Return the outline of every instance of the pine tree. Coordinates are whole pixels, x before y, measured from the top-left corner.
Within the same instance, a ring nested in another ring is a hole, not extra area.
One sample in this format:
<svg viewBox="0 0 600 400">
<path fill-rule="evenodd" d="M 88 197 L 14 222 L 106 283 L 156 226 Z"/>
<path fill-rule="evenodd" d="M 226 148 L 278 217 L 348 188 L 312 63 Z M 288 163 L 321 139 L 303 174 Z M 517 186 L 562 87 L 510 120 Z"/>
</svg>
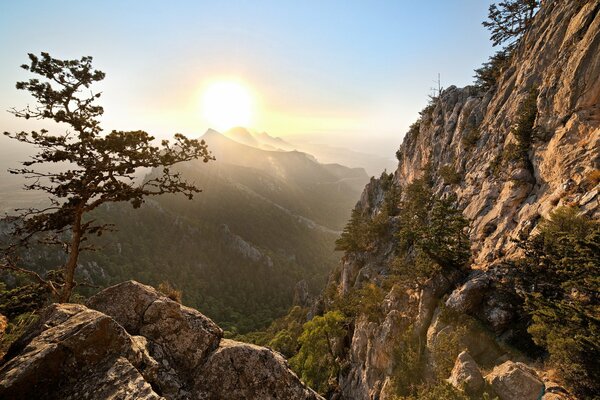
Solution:
<svg viewBox="0 0 600 400">
<path fill-rule="evenodd" d="M 13 109 L 12 114 L 19 118 L 49 120 L 68 126 L 69 130 L 61 134 L 53 134 L 45 130 L 4 134 L 10 138 L 37 148 L 38 152 L 11 173 L 21 175 L 32 181 L 24 189 L 42 191 L 49 195 L 51 203 L 47 208 L 21 210 L 17 216 L 10 217 L 9 221 L 15 228 L 15 243 L 7 248 L 0 267 L 28 274 L 48 287 L 59 301 L 69 301 L 75 282 L 74 278 L 80 253 L 91 248 L 88 243 L 91 236 L 101 234 L 112 227 L 97 222 L 89 217 L 90 212 L 104 204 L 114 202 L 130 202 L 134 208 L 140 207 L 145 197 L 171 193 L 182 193 L 190 199 L 201 190 L 185 181 L 180 174 L 171 170 L 172 165 L 201 158 L 204 162 L 213 159 L 203 141 L 189 139 L 177 133 L 173 143 L 163 139 L 161 146 L 153 145 L 154 137 L 143 131 L 114 131 L 103 135 L 99 119 L 104 109 L 94 103 L 102 94 L 89 92 L 89 86 L 105 78 L 105 73 L 92 69 L 92 57 L 83 57 L 79 60 L 62 60 L 53 58 L 47 53 L 41 53 L 41 57 L 29 54 L 30 63 L 21 67 L 37 76 L 25 82 L 17 82 L 16 89 L 28 91 L 37 101 L 38 105 L 21 110 Z M 37 239 L 46 244 L 56 244 L 67 250 L 67 262 L 60 268 L 61 276 L 58 280 L 45 279 L 19 263 L 16 249 Z M 140 183 L 136 182 L 135 172 L 145 168 L 153 169 L 152 175 Z M 41 170 L 40 167 L 55 166 L 50 170 Z"/>
</svg>

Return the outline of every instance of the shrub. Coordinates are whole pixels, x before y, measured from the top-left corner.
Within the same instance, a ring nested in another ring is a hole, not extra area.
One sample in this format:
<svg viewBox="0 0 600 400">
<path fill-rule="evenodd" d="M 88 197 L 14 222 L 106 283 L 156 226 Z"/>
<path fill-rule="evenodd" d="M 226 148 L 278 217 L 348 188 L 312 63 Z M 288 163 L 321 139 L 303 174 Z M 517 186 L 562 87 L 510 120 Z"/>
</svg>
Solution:
<svg viewBox="0 0 600 400">
<path fill-rule="evenodd" d="M 586 191 L 592 190 L 599 182 L 600 184 L 600 170 L 596 169 L 594 169 L 585 174 L 585 175 L 580 184 L 581 187 Z"/>
<path fill-rule="evenodd" d="M 303 331 L 298 340 L 300 347 L 299 353 L 289 360 L 291 367 L 301 378 L 307 384 L 322 394 L 326 394 L 334 389 L 335 381 L 340 370 L 340 365 L 334 350 L 336 341 L 341 340 L 346 334 L 345 317 L 340 311 L 330 311 L 322 316 L 318 316 L 303 325 Z"/>
<path fill-rule="evenodd" d="M 465 131 L 462 137 L 461 142 L 465 148 L 469 149 L 475 147 L 477 143 L 480 138 L 481 134 L 478 128 L 474 126 L 470 126 L 465 129 Z"/>
<path fill-rule="evenodd" d="M 444 184 L 449 185 L 455 185 L 460 183 L 462 179 L 461 175 L 450 165 L 443 165 L 439 170 L 439 174 L 442 178 L 444 182 Z"/>
<path fill-rule="evenodd" d="M 419 387 L 423 379 L 423 370 L 424 366 L 423 359 L 423 345 L 421 341 L 413 335 L 413 326 L 409 325 L 403 333 L 397 337 L 394 349 L 394 367 L 392 375 L 392 384 L 394 389 L 394 393 L 400 398 L 413 394 Z"/>
<path fill-rule="evenodd" d="M 167 281 L 164 281 L 159 284 L 160 285 L 156 288 L 167 297 L 172 300 L 177 302 L 180 303 L 182 302 L 182 291 L 175 288 Z"/>
<path fill-rule="evenodd" d="M 502 74 L 509 65 L 511 57 L 511 53 L 509 49 L 505 49 L 497 52 L 489 58 L 488 62 L 485 62 L 480 68 L 475 70 L 475 75 L 474 76 L 475 80 L 474 85 L 484 92 L 496 86 L 498 81 Z"/>
</svg>

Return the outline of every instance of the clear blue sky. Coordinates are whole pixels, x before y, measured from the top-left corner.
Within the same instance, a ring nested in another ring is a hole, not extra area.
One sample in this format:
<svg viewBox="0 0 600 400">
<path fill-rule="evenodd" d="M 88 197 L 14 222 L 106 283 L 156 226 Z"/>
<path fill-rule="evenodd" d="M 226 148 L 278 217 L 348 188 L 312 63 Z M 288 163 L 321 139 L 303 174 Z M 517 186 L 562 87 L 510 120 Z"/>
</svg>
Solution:
<svg viewBox="0 0 600 400">
<path fill-rule="evenodd" d="M 177 131 L 190 135 L 201 134 L 207 127 L 192 115 L 197 113 L 198 91 L 202 82 L 215 76 L 235 76 L 241 78 L 259 95 L 262 108 L 276 117 L 259 119 L 252 128 L 283 137 L 308 138 L 316 142 L 335 143 L 374 152 L 393 154 L 407 128 L 425 104 L 437 72 L 441 73 L 443 86 L 470 84 L 473 72 L 493 51 L 487 32 L 481 25 L 490 2 L 478 0 L 380 1 L 214 1 L 19 1 L 1 1 L 0 9 L 0 110 L 26 105 L 28 98 L 14 89 L 14 82 L 28 75 L 17 67 L 28 60 L 25 53 L 47 51 L 57 58 L 75 58 L 85 54 L 93 56 L 97 67 L 108 74 L 100 89 L 104 92 L 105 129 L 145 129 L 157 135 L 169 135 Z M 2 111 L 0 115 L 0 130 L 27 129 L 23 122 Z"/>
</svg>

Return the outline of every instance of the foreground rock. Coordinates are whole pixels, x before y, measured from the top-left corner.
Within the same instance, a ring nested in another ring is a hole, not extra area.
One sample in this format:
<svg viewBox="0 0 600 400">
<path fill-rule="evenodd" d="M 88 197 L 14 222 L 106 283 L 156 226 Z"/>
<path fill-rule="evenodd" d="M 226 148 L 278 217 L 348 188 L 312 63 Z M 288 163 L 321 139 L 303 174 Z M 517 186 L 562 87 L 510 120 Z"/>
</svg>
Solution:
<svg viewBox="0 0 600 400">
<path fill-rule="evenodd" d="M 518 362 L 507 361 L 501 365 L 495 367 L 491 373 L 486 376 L 486 379 L 500 399 L 501 400 L 535 400 L 540 399 L 544 392 L 544 384 L 538 377 L 535 371 L 523 364 Z"/>
<path fill-rule="evenodd" d="M 53 304 L 42 312 L 37 322 L 18 340 L 11 346 L 0 369 L 0 398 L 23 399 L 43 398 L 48 399 L 274 399 L 321 399 L 317 394 L 305 386 L 289 368 L 284 358 L 269 349 L 228 340 L 222 340 L 222 330 L 209 319 L 197 311 L 181 305 L 165 297 L 150 287 L 131 281 L 106 289 L 90 299 L 88 306 L 72 304 Z"/>
<path fill-rule="evenodd" d="M 464 391 L 471 396 L 481 395 L 484 388 L 485 382 L 477 364 L 473 358 L 467 352 L 463 351 L 459 355 L 456 360 L 454 367 L 451 373 L 451 376 L 448 381 L 455 387 Z"/>
</svg>

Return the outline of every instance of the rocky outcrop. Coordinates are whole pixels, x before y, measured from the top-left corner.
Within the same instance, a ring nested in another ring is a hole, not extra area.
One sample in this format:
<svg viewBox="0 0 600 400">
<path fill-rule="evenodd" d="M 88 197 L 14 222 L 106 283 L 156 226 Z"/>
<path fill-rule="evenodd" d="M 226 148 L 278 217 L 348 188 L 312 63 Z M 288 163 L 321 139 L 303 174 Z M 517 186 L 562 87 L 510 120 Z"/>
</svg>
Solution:
<svg viewBox="0 0 600 400">
<path fill-rule="evenodd" d="M 150 287 L 131 281 L 104 290 L 91 298 L 87 306 L 74 304 L 54 304 L 43 310 L 35 324 L 11 346 L 0 369 L 0 398 L 23 399 L 38 398 L 42 392 L 45 399 L 220 399 L 321 399 L 318 395 L 304 385 L 290 369 L 281 355 L 265 348 L 222 339 L 222 330 L 208 318 L 197 311 L 174 302 Z"/>
<path fill-rule="evenodd" d="M 508 361 L 496 367 L 495 367 L 491 373 L 486 376 L 486 379 L 500 400 L 536 400 L 541 398 L 544 393 L 544 384 L 538 377 L 535 371 L 524 364 Z"/>
<path fill-rule="evenodd" d="M 600 169 L 600 85 L 597 78 L 600 74 L 600 5 L 597 0 L 579 1 L 556 0 L 545 2 L 525 36 L 520 40 L 510 65 L 500 77 L 496 88 L 484 93 L 473 87 L 457 88 L 451 85 L 423 114 L 417 129 L 408 133 L 399 151 L 400 161 L 395 177 L 399 183 L 406 184 L 422 174 L 425 167 L 430 166 L 436 176 L 436 189 L 440 192 L 451 191 L 456 193 L 467 217 L 472 220 L 471 235 L 477 263 L 483 266 L 515 252 L 517 246 L 509 239 L 524 231 L 531 231 L 539 219 L 559 204 L 578 204 L 590 215 L 599 217 L 598 182 L 587 183 L 586 178 Z M 533 142 L 527 151 L 530 164 L 528 169 L 518 162 L 512 162 L 504 157 L 516 143 L 512 129 L 524 100 L 531 89 L 537 89 L 537 118 L 532 130 Z M 458 184 L 447 184 L 436 173 L 443 165 L 452 168 L 461 178 Z"/>
<path fill-rule="evenodd" d="M 359 315 L 352 324 L 345 353 L 345 367 L 339 378 L 341 397 L 347 399 L 393 398 L 390 383 L 400 367 L 394 353 L 410 339 L 423 346 L 427 367 L 423 373 L 426 380 L 431 378 L 440 360 L 436 360 L 436 348 L 441 343 L 458 343 L 460 350 L 467 349 L 475 363 L 488 371 L 510 359 L 521 359 L 512 346 L 532 346 L 524 340 L 526 328 L 520 301 L 515 292 L 515 273 L 506 261 L 521 254 L 515 240 L 534 233 L 540 220 L 560 205 L 576 205 L 585 214 L 597 220 L 600 216 L 600 82 L 600 0 L 566 1 L 544 1 L 529 29 L 517 44 L 512 57 L 500 76 L 496 86 L 485 92 L 476 87 L 448 87 L 426 108 L 407 134 L 397 154 L 399 162 L 392 181 L 403 189 L 426 171 L 432 172 L 433 190 L 439 196 L 455 195 L 464 215 L 471 221 L 469 232 L 473 256 L 472 272 L 456 277 L 433 276 L 422 288 L 393 286 L 381 307 L 384 315 L 379 325 Z M 394 234 L 390 232 L 363 251 L 347 253 L 336 271 L 331 275 L 323 304 L 327 304 L 329 294 L 344 295 L 368 282 L 381 286 L 394 272 Z M 535 122 L 529 133 L 533 139 L 522 152 L 527 157 L 516 159 L 512 153 L 519 142 L 513 129 L 531 92 L 538 94 L 535 100 Z M 375 216 L 380 213 L 389 183 L 389 177 L 369 181 L 356 207 L 365 215 Z M 454 179 L 444 179 L 442 171 L 451 171 Z M 392 217 L 389 221 L 392 232 L 399 222 Z M 473 322 L 463 326 L 464 317 Z"/>
</svg>

